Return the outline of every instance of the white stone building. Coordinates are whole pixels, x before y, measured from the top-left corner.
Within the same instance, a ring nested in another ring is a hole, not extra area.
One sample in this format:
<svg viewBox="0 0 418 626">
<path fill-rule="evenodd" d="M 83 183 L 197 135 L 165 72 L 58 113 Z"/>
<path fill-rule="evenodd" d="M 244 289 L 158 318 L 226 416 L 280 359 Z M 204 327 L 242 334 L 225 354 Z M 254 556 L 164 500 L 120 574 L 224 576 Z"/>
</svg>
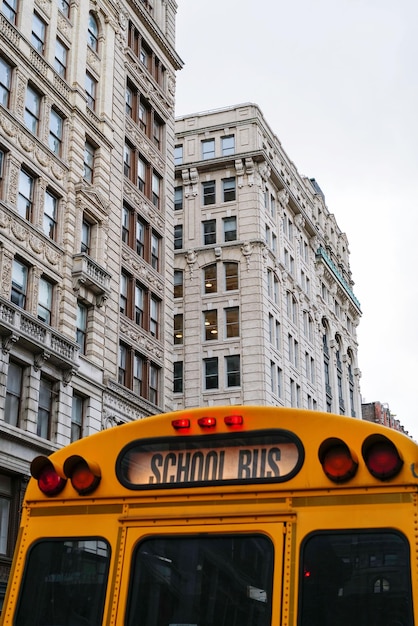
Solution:
<svg viewBox="0 0 418 626">
<path fill-rule="evenodd" d="M 176 1 L 170 0 L 1 0 L 0 7 L 0 430 L 0 604 L 11 561 L 20 501 L 33 457 L 46 454 L 75 439 L 119 423 L 165 410 L 172 391 L 172 281 L 165 278 L 173 275 L 173 172 L 175 72 L 182 64 L 174 49 Z"/>
<path fill-rule="evenodd" d="M 324 195 L 316 182 L 300 175 L 256 105 L 244 104 L 219 110 L 189 115 L 176 119 L 176 172 L 174 239 L 175 252 L 174 367 L 174 408 L 227 403 L 266 404 L 309 408 L 361 417 L 356 329 L 360 316 L 360 306 L 353 292 L 347 238 L 326 206 Z"/>
</svg>

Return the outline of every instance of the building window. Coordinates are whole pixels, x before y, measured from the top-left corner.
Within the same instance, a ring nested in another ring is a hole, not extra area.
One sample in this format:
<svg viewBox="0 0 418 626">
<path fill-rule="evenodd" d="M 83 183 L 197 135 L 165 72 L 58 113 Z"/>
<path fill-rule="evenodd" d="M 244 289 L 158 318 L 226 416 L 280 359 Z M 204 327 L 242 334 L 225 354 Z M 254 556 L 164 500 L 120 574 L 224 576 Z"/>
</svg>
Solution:
<svg viewBox="0 0 418 626">
<path fill-rule="evenodd" d="M 83 217 L 81 229 L 80 252 L 84 254 L 89 255 L 90 254 L 91 232 L 92 228 L 91 224 L 87 221 L 85 217 Z"/>
<path fill-rule="evenodd" d="M 221 144 L 222 156 L 226 156 L 231 155 L 235 153 L 235 139 L 234 135 L 229 135 L 231 136 L 226 136 L 221 138 Z"/>
<path fill-rule="evenodd" d="M 174 297 L 177 298 L 183 297 L 183 271 L 181 270 L 175 270 L 174 273 Z"/>
<path fill-rule="evenodd" d="M 158 208 L 160 207 L 161 184 L 161 177 L 154 172 L 152 174 L 152 201 L 154 206 Z"/>
<path fill-rule="evenodd" d="M 51 192 L 47 190 L 45 194 L 44 206 L 43 225 L 43 230 L 46 236 L 53 240 L 56 238 L 57 220 L 58 199 Z"/>
<path fill-rule="evenodd" d="M 235 241 L 237 238 L 237 227 L 236 216 L 231 217 L 223 218 L 223 220 L 224 242 Z"/>
<path fill-rule="evenodd" d="M 183 393 L 183 361 L 178 361 L 173 363 L 173 393 Z"/>
<path fill-rule="evenodd" d="M 179 186 L 181 187 L 176 187 L 174 190 L 174 210 L 182 210 L 183 208 L 183 187 Z"/>
<path fill-rule="evenodd" d="M 12 498 L 12 481 L 10 477 L 0 474 L 0 555 L 8 555 L 8 547 L 9 527 Z"/>
<path fill-rule="evenodd" d="M 227 291 L 234 290 L 238 289 L 239 285 L 238 280 L 238 264 L 231 262 L 224 263 L 225 281 L 225 290 Z"/>
<path fill-rule="evenodd" d="M 23 309 L 25 308 L 27 292 L 28 272 L 28 268 L 26 265 L 15 259 L 14 258 L 12 268 L 12 279 L 11 298 L 11 302 Z"/>
<path fill-rule="evenodd" d="M 85 401 L 83 397 L 73 392 L 72 404 L 71 421 L 71 442 L 76 441 L 82 438 L 82 437 L 84 410 Z"/>
<path fill-rule="evenodd" d="M 98 52 L 98 35 L 99 31 L 98 27 L 98 23 L 94 15 L 90 11 L 89 15 L 88 26 L 87 41 L 88 45 L 93 51 Z"/>
<path fill-rule="evenodd" d="M 64 121 L 62 117 L 55 109 L 51 109 L 50 114 L 49 144 L 51 151 L 58 156 L 61 156 L 62 152 L 63 132 Z"/>
<path fill-rule="evenodd" d="M 16 362 L 10 361 L 7 370 L 7 381 L 4 417 L 5 422 L 14 426 L 18 427 L 20 414 L 22 387 L 24 368 Z"/>
<path fill-rule="evenodd" d="M 145 237 L 146 227 L 143 221 L 138 217 L 136 224 L 136 251 L 138 255 L 144 258 L 145 248 Z"/>
<path fill-rule="evenodd" d="M 70 2 L 67 0 L 58 0 L 57 5 L 58 3 L 58 8 L 65 17 L 69 18 L 70 14 Z"/>
<path fill-rule="evenodd" d="M 151 265 L 155 270 L 159 271 L 160 246 L 160 239 L 156 234 L 152 233 L 151 238 Z"/>
<path fill-rule="evenodd" d="M 175 314 L 174 317 L 174 345 L 179 345 L 183 344 L 183 314 Z"/>
<path fill-rule="evenodd" d="M 85 91 L 86 95 L 87 105 L 91 110 L 95 111 L 96 107 L 97 86 L 97 82 L 95 78 L 88 72 L 86 72 L 85 81 Z"/>
<path fill-rule="evenodd" d="M 219 376 L 218 371 L 218 357 L 212 357 L 204 359 L 204 380 L 205 390 L 218 389 L 218 380 Z"/>
<path fill-rule="evenodd" d="M 76 341 L 80 348 L 80 354 L 84 355 L 86 351 L 87 320 L 88 310 L 86 306 L 78 300 L 77 304 L 76 319 Z"/>
<path fill-rule="evenodd" d="M 63 44 L 57 38 L 55 46 L 55 53 L 54 66 L 57 73 L 64 79 L 66 78 L 67 67 L 68 51 L 67 47 Z"/>
<path fill-rule="evenodd" d="M 132 149 L 130 145 L 126 143 L 125 142 L 124 149 L 124 175 L 131 180 L 132 178 Z"/>
<path fill-rule="evenodd" d="M 19 178 L 19 187 L 17 205 L 17 209 L 20 216 L 29 221 L 30 221 L 32 217 L 34 186 L 35 179 L 24 170 L 21 168 Z"/>
<path fill-rule="evenodd" d="M 183 225 L 179 224 L 181 225 L 175 225 L 174 230 L 174 249 L 177 250 L 182 249 L 183 245 Z"/>
<path fill-rule="evenodd" d="M 210 140 L 206 140 L 202 141 L 202 159 L 205 160 L 210 159 L 215 157 L 215 140 L 213 139 L 208 139 Z"/>
<path fill-rule="evenodd" d="M 203 271 L 204 273 L 204 294 L 213 293 L 217 293 L 217 268 L 216 264 L 212 264 L 205 267 Z"/>
<path fill-rule="evenodd" d="M 206 221 L 202 222 L 203 226 L 203 241 L 204 245 L 216 244 L 216 219 L 206 220 Z"/>
<path fill-rule="evenodd" d="M 215 192 L 215 181 L 208 181 L 202 183 L 203 203 L 204 206 L 215 204 L 216 199 Z"/>
<path fill-rule="evenodd" d="M 158 404 L 159 384 L 160 372 L 160 368 L 150 362 L 149 369 L 149 400 L 156 405 Z"/>
<path fill-rule="evenodd" d="M 144 379 L 145 363 L 144 358 L 138 353 L 134 353 L 133 376 L 133 390 L 137 395 L 142 396 L 144 395 L 144 387 L 143 383 Z"/>
<path fill-rule="evenodd" d="M 181 165 L 183 162 L 183 145 L 176 145 L 174 149 L 174 161 L 175 165 Z"/>
<path fill-rule="evenodd" d="M 0 57 L 0 104 L 7 108 L 9 107 L 11 85 L 12 67 L 4 58 Z"/>
<path fill-rule="evenodd" d="M 118 376 L 118 380 L 119 384 L 126 386 L 127 376 L 127 360 L 128 352 L 127 348 L 124 344 L 120 344 L 119 349 L 119 353 Z"/>
<path fill-rule="evenodd" d="M 204 333 L 206 341 L 210 341 L 218 339 L 218 329 L 217 310 L 215 309 L 204 312 Z"/>
<path fill-rule="evenodd" d="M 24 115 L 24 119 L 25 125 L 34 135 L 38 134 L 39 126 L 40 109 L 41 97 L 38 92 L 29 85 L 28 84 L 26 91 L 25 110 Z"/>
<path fill-rule="evenodd" d="M 150 299 L 150 314 L 149 329 L 150 333 L 153 337 L 158 338 L 159 336 L 159 328 L 160 312 L 161 304 L 159 300 L 151 296 Z"/>
<path fill-rule="evenodd" d="M 232 338 L 239 337 L 239 307 L 230 307 L 225 309 L 225 314 L 226 336 L 228 338 Z"/>
<path fill-rule="evenodd" d="M 128 116 L 135 121 L 137 117 L 136 114 L 137 91 L 134 89 L 128 81 L 127 83 L 125 93 L 125 111 Z"/>
<path fill-rule="evenodd" d="M 137 185 L 139 189 L 141 192 L 145 193 L 146 177 L 147 165 L 145 161 L 140 157 L 138 157 L 137 162 Z"/>
<path fill-rule="evenodd" d="M 33 16 L 32 31 L 32 36 L 31 40 L 34 47 L 39 53 L 39 54 L 43 55 L 45 51 L 45 42 L 46 28 L 46 24 L 35 12 Z"/>
<path fill-rule="evenodd" d="M 50 432 L 52 409 L 52 404 L 53 386 L 51 381 L 42 376 L 41 375 L 39 390 L 38 418 L 37 421 L 37 435 L 47 440 L 50 436 Z"/>
<path fill-rule="evenodd" d="M 37 313 L 38 319 L 49 325 L 51 324 L 52 310 L 53 287 L 52 283 L 42 276 L 39 281 L 38 308 Z"/>
<path fill-rule="evenodd" d="M 153 137 L 152 137 L 154 145 L 159 149 L 161 149 L 162 136 L 163 128 L 163 124 L 161 120 L 160 121 L 154 112 L 153 127 Z"/>
<path fill-rule="evenodd" d="M 95 151 L 95 147 L 88 141 L 85 142 L 84 157 L 84 172 L 83 177 L 87 182 L 92 183 L 93 179 Z"/>
<path fill-rule="evenodd" d="M 236 181 L 235 177 L 230 177 L 232 178 L 227 178 L 222 180 L 223 198 L 223 202 L 228 202 L 236 200 Z"/>
<path fill-rule="evenodd" d="M 235 355 L 231 356 L 225 356 L 226 374 L 226 387 L 236 387 L 240 386 L 240 355 Z"/>
<path fill-rule="evenodd" d="M 17 10 L 18 0 L 3 0 L 1 10 L 3 14 L 12 24 L 16 25 L 17 21 Z"/>
</svg>

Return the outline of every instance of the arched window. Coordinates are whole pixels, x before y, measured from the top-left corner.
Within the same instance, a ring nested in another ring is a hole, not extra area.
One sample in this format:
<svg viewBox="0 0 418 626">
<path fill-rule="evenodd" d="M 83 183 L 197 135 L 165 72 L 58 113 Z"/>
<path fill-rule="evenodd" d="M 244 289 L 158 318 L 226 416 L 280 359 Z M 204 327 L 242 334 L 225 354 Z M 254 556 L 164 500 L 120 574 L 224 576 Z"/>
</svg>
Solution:
<svg viewBox="0 0 418 626">
<path fill-rule="evenodd" d="M 90 48 L 96 52 L 98 51 L 98 34 L 99 32 L 98 23 L 94 15 L 90 11 L 89 15 L 88 28 L 88 44 Z"/>
</svg>

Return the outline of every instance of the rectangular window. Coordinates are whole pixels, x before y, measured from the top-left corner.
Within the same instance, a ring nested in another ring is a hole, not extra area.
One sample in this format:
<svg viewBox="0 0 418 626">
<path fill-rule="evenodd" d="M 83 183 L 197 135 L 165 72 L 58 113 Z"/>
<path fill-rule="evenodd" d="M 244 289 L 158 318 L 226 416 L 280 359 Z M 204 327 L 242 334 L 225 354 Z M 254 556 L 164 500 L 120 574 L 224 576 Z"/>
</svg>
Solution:
<svg viewBox="0 0 418 626">
<path fill-rule="evenodd" d="M 37 435 L 46 439 L 50 438 L 50 432 L 52 408 L 52 402 L 53 386 L 51 381 L 41 376 L 39 390 L 38 418 L 37 421 Z"/>
<path fill-rule="evenodd" d="M 203 315 L 204 319 L 204 335 L 206 341 L 210 341 L 218 339 L 218 328 L 217 309 L 212 309 L 214 310 L 205 311 Z"/>
<path fill-rule="evenodd" d="M 71 424 L 71 442 L 76 441 L 82 438 L 83 421 L 84 411 L 84 406 L 85 402 L 84 398 L 77 394 L 73 393 L 72 403 Z"/>
<path fill-rule="evenodd" d="M 202 159 L 205 160 L 210 159 L 215 157 L 215 141 L 214 139 L 210 139 L 208 140 L 204 140 L 201 142 L 202 148 Z"/>
<path fill-rule="evenodd" d="M 174 230 L 174 249 L 177 250 L 182 249 L 183 245 L 183 225 L 179 224 L 181 225 L 175 225 Z"/>
<path fill-rule="evenodd" d="M 93 182 L 93 178 L 95 151 L 95 147 L 88 141 L 85 142 L 84 157 L 84 173 L 83 177 L 87 182 L 91 183 Z"/>
<path fill-rule="evenodd" d="M 6 402 L 5 403 L 4 418 L 5 422 L 14 426 L 18 427 L 19 425 L 20 408 L 21 404 L 22 384 L 24 371 L 23 367 L 15 362 L 10 361 L 8 366 L 7 373 Z"/>
<path fill-rule="evenodd" d="M 147 135 L 147 130 L 149 125 L 150 111 L 149 107 L 141 96 L 139 103 L 138 114 L 138 120 L 140 128 L 143 133 Z"/>
<path fill-rule="evenodd" d="M 86 72 L 85 81 L 85 90 L 87 106 L 92 110 L 95 111 L 96 107 L 97 86 L 97 82 L 93 76 L 88 72 Z"/>
<path fill-rule="evenodd" d="M 24 170 L 21 168 L 19 178 L 19 187 L 17 203 L 17 209 L 20 216 L 29 221 L 30 221 L 32 217 L 34 186 L 35 179 Z"/>
<path fill-rule="evenodd" d="M 235 216 L 231 217 L 223 218 L 223 220 L 224 242 L 235 241 L 237 238 L 237 221 Z"/>
<path fill-rule="evenodd" d="M 39 53 L 39 54 L 44 55 L 45 49 L 45 45 L 46 25 L 44 21 L 34 12 L 32 26 L 32 36 L 31 40 L 34 47 Z"/>
<path fill-rule="evenodd" d="M 146 175 L 147 165 L 145 161 L 140 157 L 138 157 L 137 164 L 137 185 L 138 187 L 141 192 L 145 193 Z"/>
<path fill-rule="evenodd" d="M 203 275 L 204 281 L 204 294 L 213 293 L 217 293 L 217 268 L 216 264 L 212 264 L 205 267 L 203 271 L 204 277 Z"/>
<path fill-rule="evenodd" d="M 159 267 L 160 245 L 160 238 L 152 232 L 151 239 L 151 265 L 155 270 L 159 271 Z"/>
<path fill-rule="evenodd" d="M 45 278 L 41 277 L 39 281 L 38 307 L 37 312 L 38 319 L 49 325 L 51 324 L 52 310 L 53 284 Z"/>
<path fill-rule="evenodd" d="M 212 219 L 202 222 L 203 226 L 203 241 L 204 245 L 216 244 L 216 219 Z"/>
<path fill-rule="evenodd" d="M 229 135 L 231 136 L 226 136 L 221 138 L 221 144 L 222 156 L 226 156 L 231 155 L 235 153 L 235 139 L 234 135 Z"/>
<path fill-rule="evenodd" d="M 58 112 L 51 108 L 50 115 L 49 142 L 49 146 L 52 152 L 58 156 L 62 156 L 63 130 L 64 124 L 64 120 Z"/>
<path fill-rule="evenodd" d="M 159 384 L 159 371 L 160 371 L 158 367 L 151 363 L 149 367 L 149 400 L 156 405 L 158 404 Z"/>
<path fill-rule="evenodd" d="M 183 187 L 176 187 L 174 190 L 174 210 L 182 210 L 183 208 Z"/>
<path fill-rule="evenodd" d="M 128 315 L 128 296 L 129 284 L 130 280 L 128 276 L 122 271 L 120 279 L 120 304 L 119 309 L 121 314 Z"/>
<path fill-rule="evenodd" d="M 239 285 L 238 280 L 238 263 L 229 262 L 224 263 L 225 279 L 225 289 L 226 291 L 238 289 Z"/>
<path fill-rule="evenodd" d="M 219 384 L 218 380 L 219 376 L 218 371 L 218 357 L 212 357 L 204 359 L 204 364 L 205 390 L 218 389 Z"/>
<path fill-rule="evenodd" d="M 58 5 L 58 9 L 62 12 L 65 17 L 69 18 L 70 14 L 70 2 L 67 0 L 57 0 Z"/>
<path fill-rule="evenodd" d="M 174 273 L 174 297 L 177 298 L 183 297 L 183 271 L 181 270 L 175 270 Z"/>
<path fill-rule="evenodd" d="M 41 97 L 39 93 L 28 84 L 26 91 L 25 107 L 24 116 L 24 121 L 25 125 L 34 135 L 38 134 L 39 129 L 40 109 Z"/>
<path fill-rule="evenodd" d="M 143 221 L 138 217 L 136 224 L 136 251 L 139 256 L 144 257 L 145 247 L 145 235 L 146 227 Z"/>
<path fill-rule="evenodd" d="M 235 355 L 231 356 L 225 356 L 226 372 L 226 387 L 235 387 L 240 386 L 240 355 Z"/>
<path fill-rule="evenodd" d="M 145 294 L 145 290 L 139 282 L 136 282 L 135 287 L 135 323 L 143 328 L 144 325 L 144 310 Z"/>
<path fill-rule="evenodd" d="M 150 297 L 150 322 L 149 327 L 150 333 L 153 337 L 158 338 L 159 336 L 159 330 L 160 308 L 160 301 L 153 297 Z"/>
<path fill-rule="evenodd" d="M 56 236 L 57 220 L 57 215 L 58 199 L 52 193 L 47 190 L 45 194 L 44 206 L 43 225 L 43 230 L 46 236 L 54 240 Z"/>
<path fill-rule="evenodd" d="M 138 395 L 144 397 L 143 381 L 145 368 L 145 362 L 143 357 L 139 353 L 135 353 L 134 357 L 133 372 L 133 391 Z"/>
<path fill-rule="evenodd" d="M 9 107 L 11 85 L 12 67 L 4 58 L 0 57 L 0 104 L 7 108 Z"/>
<path fill-rule="evenodd" d="M 120 343 L 119 350 L 119 354 L 118 377 L 118 383 L 125 386 L 127 381 L 127 363 L 128 351 L 126 346 Z"/>
<path fill-rule="evenodd" d="M 136 119 L 135 112 L 135 107 L 134 103 L 136 98 L 136 92 L 132 86 L 128 83 L 126 87 L 125 94 L 125 111 L 128 116 L 135 120 Z"/>
<path fill-rule="evenodd" d="M 161 177 L 154 172 L 152 174 L 152 201 L 154 206 L 158 208 L 160 207 L 161 184 Z"/>
<path fill-rule="evenodd" d="M 215 204 L 216 200 L 215 189 L 215 181 L 208 181 L 202 183 L 203 205 L 205 206 Z"/>
<path fill-rule="evenodd" d="M 28 267 L 19 261 L 14 258 L 12 268 L 12 277 L 11 300 L 14 304 L 24 309 L 25 308 L 27 291 L 28 273 Z"/>
<path fill-rule="evenodd" d="M 132 212 L 128 207 L 124 205 L 122 209 L 122 240 L 124 243 L 129 245 L 130 241 L 131 222 L 132 218 Z"/>
<path fill-rule="evenodd" d="M 92 227 L 90 223 L 84 218 L 83 218 L 81 230 L 80 252 L 89 255 L 90 253 L 91 233 Z"/>
<path fill-rule="evenodd" d="M 80 348 L 80 354 L 85 354 L 86 348 L 87 322 L 88 310 L 86 306 L 78 300 L 77 304 L 76 321 L 76 341 Z"/>
<path fill-rule="evenodd" d="M 152 137 L 154 145 L 159 149 L 161 149 L 162 137 L 163 129 L 163 125 L 162 121 L 158 119 L 155 113 L 154 112 L 153 127 L 153 137 Z"/>
<path fill-rule="evenodd" d="M 124 169 L 124 175 L 131 180 L 132 180 L 132 148 L 126 143 L 125 142 L 124 149 L 124 161 L 123 165 Z"/>
<path fill-rule="evenodd" d="M 179 345 L 183 344 L 183 314 L 175 314 L 174 317 L 174 345 Z"/>
<path fill-rule="evenodd" d="M 6 19 L 13 24 L 16 25 L 17 21 L 17 10 L 18 0 L 3 0 L 1 10 Z"/>
<path fill-rule="evenodd" d="M 57 38 L 55 46 L 54 68 L 61 78 L 65 79 L 67 70 L 68 50 L 66 46 L 59 40 Z"/>
<path fill-rule="evenodd" d="M 183 145 L 176 145 L 174 149 L 174 161 L 175 165 L 181 165 L 183 162 Z"/>
<path fill-rule="evenodd" d="M 226 336 L 228 338 L 232 338 L 239 337 L 239 307 L 230 307 L 225 309 L 225 314 Z"/>
<path fill-rule="evenodd" d="M 183 393 L 183 361 L 178 361 L 173 363 L 173 393 Z"/>
<path fill-rule="evenodd" d="M 231 177 L 222 180 L 223 198 L 223 202 L 228 202 L 236 200 L 236 181 L 235 177 Z"/>
</svg>

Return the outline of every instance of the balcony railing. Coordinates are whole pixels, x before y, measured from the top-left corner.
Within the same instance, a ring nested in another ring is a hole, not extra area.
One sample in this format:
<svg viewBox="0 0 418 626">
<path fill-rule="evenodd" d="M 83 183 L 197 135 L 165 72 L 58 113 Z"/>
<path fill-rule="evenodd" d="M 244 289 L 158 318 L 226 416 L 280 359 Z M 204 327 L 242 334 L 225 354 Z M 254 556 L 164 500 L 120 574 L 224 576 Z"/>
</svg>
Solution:
<svg viewBox="0 0 418 626">
<path fill-rule="evenodd" d="M 84 253 L 80 253 L 73 256 L 73 267 L 72 271 L 73 281 L 73 286 L 74 290 L 78 291 L 82 285 L 96 295 L 97 305 L 101 306 L 108 297 L 110 293 L 110 279 L 111 275 L 100 265 Z"/>
<path fill-rule="evenodd" d="M 55 329 L 40 321 L 36 317 L 0 296 L 0 333 L 3 351 L 7 352 L 17 342 L 34 353 L 34 366 L 39 369 L 44 361 L 48 360 L 68 374 L 79 368 L 78 361 L 79 347 L 77 343 L 69 339 Z M 68 381 L 67 374 L 63 379 Z"/>
</svg>

